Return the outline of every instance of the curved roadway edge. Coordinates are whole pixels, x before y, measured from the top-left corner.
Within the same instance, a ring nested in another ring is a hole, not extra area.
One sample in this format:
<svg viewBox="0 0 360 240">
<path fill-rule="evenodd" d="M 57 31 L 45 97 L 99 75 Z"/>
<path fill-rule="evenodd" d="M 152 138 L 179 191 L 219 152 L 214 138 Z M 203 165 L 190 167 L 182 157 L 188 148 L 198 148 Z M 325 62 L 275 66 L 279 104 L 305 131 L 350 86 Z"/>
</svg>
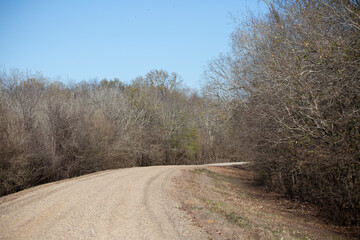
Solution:
<svg viewBox="0 0 360 240">
<path fill-rule="evenodd" d="M 107 171 L 36 187 L 19 193 L 0 198 L 0 239 L 144 239 L 207 239 L 206 234 L 199 228 L 193 225 L 189 216 L 179 209 L 179 205 L 171 195 L 171 190 L 174 186 L 171 179 L 182 172 L 181 170 L 192 166 L 159 166 L 155 167 L 132 168 Z"/>
<path fill-rule="evenodd" d="M 0 198 L 0 239 L 145 239 L 204 239 L 208 238 L 201 229 L 193 225 L 189 216 L 179 209 L 179 203 L 172 197 L 171 192 L 174 187 L 172 178 L 181 173 L 181 169 L 202 167 L 198 166 L 159 166 L 110 170 L 38 186 L 30 189 Z M 247 164 L 247 162 L 226 163 L 208 164 L 204 166 L 230 166 Z"/>
<path fill-rule="evenodd" d="M 216 163 L 206 164 L 202 166 L 221 166 L 219 167 L 224 166 L 222 167 L 231 166 L 236 166 L 248 164 L 251 164 L 251 162 L 226 162 L 222 163 Z"/>
</svg>

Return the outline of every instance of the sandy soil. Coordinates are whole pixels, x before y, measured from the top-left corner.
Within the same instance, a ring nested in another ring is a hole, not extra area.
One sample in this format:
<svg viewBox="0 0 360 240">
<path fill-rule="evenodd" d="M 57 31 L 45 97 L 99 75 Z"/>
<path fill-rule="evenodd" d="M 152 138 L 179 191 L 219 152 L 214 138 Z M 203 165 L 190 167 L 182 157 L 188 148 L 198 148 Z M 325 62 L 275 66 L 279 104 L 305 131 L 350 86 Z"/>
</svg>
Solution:
<svg viewBox="0 0 360 240">
<path fill-rule="evenodd" d="M 186 167 L 176 166 L 160 166 L 156 167 L 133 168 L 107 171 L 40 186 L 4 197 L 0 198 L 0 239 L 144 239 L 204 239 L 208 238 L 200 228 L 193 225 L 190 218 L 179 206 L 170 193 L 173 184 L 171 178 L 178 175 Z"/>
</svg>

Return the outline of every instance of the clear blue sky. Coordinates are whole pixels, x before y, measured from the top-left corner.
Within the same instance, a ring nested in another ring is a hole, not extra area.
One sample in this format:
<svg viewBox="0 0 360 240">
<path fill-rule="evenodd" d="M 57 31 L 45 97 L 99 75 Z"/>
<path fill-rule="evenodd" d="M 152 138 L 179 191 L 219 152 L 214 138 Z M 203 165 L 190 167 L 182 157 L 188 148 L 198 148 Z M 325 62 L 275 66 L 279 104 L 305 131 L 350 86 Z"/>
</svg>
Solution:
<svg viewBox="0 0 360 240">
<path fill-rule="evenodd" d="M 249 11 L 258 12 L 264 9 L 264 4 L 256 0 L 205 0 L 201 1 L 191 0 L 142 1 L 70 0 L 0 0 L 0 66 L 9 69 L 14 68 L 35 72 L 39 71 L 51 79 L 71 80 L 76 81 L 118 77 L 122 81 L 126 82 L 153 69 L 163 69 L 169 72 L 176 72 L 182 76 L 186 85 L 193 88 L 199 88 L 199 81 L 208 61 L 222 52 L 228 51 L 230 42 L 229 35 L 234 29 L 234 25 L 229 15 L 242 16 L 246 15 Z"/>
</svg>

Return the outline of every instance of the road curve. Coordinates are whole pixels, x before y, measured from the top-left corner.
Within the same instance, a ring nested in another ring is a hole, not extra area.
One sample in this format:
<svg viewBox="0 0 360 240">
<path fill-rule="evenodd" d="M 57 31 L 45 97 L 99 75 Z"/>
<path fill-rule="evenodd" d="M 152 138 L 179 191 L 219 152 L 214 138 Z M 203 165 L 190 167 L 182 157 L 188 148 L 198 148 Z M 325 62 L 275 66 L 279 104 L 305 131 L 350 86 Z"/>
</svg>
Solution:
<svg viewBox="0 0 360 240">
<path fill-rule="evenodd" d="M 180 173 L 181 169 L 189 168 L 185 166 L 158 166 L 152 167 L 134 168 L 111 170 L 35 187 L 21 192 L 0 198 L 0 239 L 144 239 L 208 239 L 201 229 L 191 224 L 191 219 L 179 209 L 179 205 L 170 194 L 173 186 L 171 178 Z"/>
<path fill-rule="evenodd" d="M 237 166 L 251 164 L 251 162 L 224 162 L 222 163 L 213 163 L 203 165 L 205 166 L 211 166 L 226 167 Z"/>
</svg>

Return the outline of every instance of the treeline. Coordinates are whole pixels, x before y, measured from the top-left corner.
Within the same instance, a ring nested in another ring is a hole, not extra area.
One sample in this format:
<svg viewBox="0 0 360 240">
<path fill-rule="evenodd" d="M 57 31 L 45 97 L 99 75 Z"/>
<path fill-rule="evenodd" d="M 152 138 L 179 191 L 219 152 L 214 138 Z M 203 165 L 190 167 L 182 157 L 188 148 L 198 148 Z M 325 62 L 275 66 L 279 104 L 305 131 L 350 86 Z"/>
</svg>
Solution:
<svg viewBox="0 0 360 240">
<path fill-rule="evenodd" d="M 204 75 L 207 82 L 201 95 L 183 87 L 179 75 L 161 70 L 153 70 L 144 76 L 134 79 L 131 84 L 125 84 L 116 79 L 102 81 L 98 83 L 82 83 L 69 86 L 48 80 L 40 75 L 29 75 L 17 71 L 3 72 L 0 77 L 0 196 L 39 184 L 111 168 L 168 164 L 196 164 L 223 160 L 232 161 L 252 161 L 259 182 L 273 190 L 285 193 L 290 197 L 316 204 L 329 219 L 343 225 L 360 225 L 360 8 L 358 0 L 268 0 L 268 14 L 240 21 L 232 36 L 232 47 L 230 52 L 213 59 Z"/>
<path fill-rule="evenodd" d="M 17 71 L 3 71 L 0 78 L 0 196 L 39 184 L 89 173 L 96 171 L 114 168 L 168 164 L 197 164 L 212 161 L 219 157 L 221 142 L 221 131 L 216 130 L 221 116 L 214 106 L 194 92 L 182 87 L 180 78 L 176 73 L 170 74 L 162 70 L 154 70 L 142 77 L 138 77 L 130 84 L 126 85 L 117 79 L 109 80 L 105 79 L 99 83 L 83 83 L 67 86 L 59 82 L 49 81 L 39 74 L 35 75 L 27 74 Z"/>
<path fill-rule="evenodd" d="M 266 2 L 270 11 L 264 16 L 247 19 L 239 24 L 232 36 L 232 50 L 227 54 L 222 54 L 211 62 L 206 73 L 207 85 L 207 93 L 220 105 L 226 106 L 231 114 L 228 123 L 232 126 L 230 141 L 235 142 L 240 156 L 253 161 L 258 181 L 276 191 L 285 192 L 287 196 L 316 204 L 320 207 L 324 215 L 335 222 L 345 225 L 360 225 L 360 38 L 360 11 L 359 0 L 275 0 Z"/>
</svg>

